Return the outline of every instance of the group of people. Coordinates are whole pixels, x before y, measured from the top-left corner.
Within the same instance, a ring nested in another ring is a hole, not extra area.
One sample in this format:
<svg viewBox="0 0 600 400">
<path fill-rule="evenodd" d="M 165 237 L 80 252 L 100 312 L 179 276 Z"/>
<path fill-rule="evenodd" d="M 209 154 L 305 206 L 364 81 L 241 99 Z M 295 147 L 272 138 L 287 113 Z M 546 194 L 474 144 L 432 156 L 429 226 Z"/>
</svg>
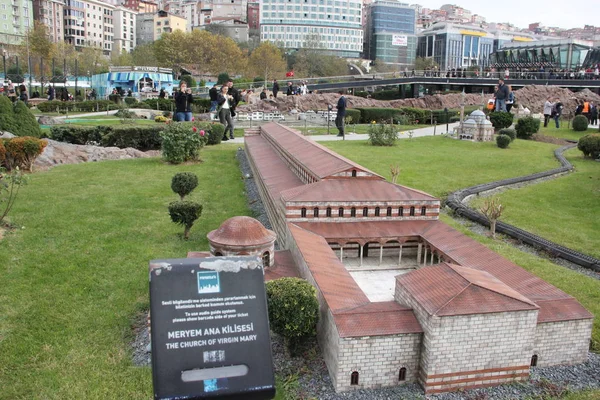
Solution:
<svg viewBox="0 0 600 400">
<path fill-rule="evenodd" d="M 599 111 L 596 104 L 592 102 L 586 101 L 580 101 L 575 111 L 575 115 L 583 115 L 587 118 L 590 125 L 596 125 L 598 121 L 598 115 Z"/>
<path fill-rule="evenodd" d="M 219 88 L 215 84 L 209 91 L 209 95 L 211 102 L 210 112 L 217 114 L 220 121 L 225 127 L 224 135 L 222 140 L 226 141 L 230 139 L 234 139 L 234 123 L 233 118 L 236 114 L 236 108 L 238 104 L 242 99 L 243 94 L 238 89 L 234 87 L 232 80 L 229 80 Z"/>
<path fill-rule="evenodd" d="M 505 84 L 505 80 L 501 77 L 498 84 L 495 88 L 493 102 L 488 104 L 488 109 L 491 111 L 497 111 L 510 112 L 513 106 L 515 101 L 515 97 L 513 92 L 511 86 Z"/>
<path fill-rule="evenodd" d="M 554 119 L 557 130 L 560 127 L 559 120 L 562 113 L 564 107 L 562 102 L 557 98 L 554 102 L 550 101 L 553 99 L 547 99 L 544 105 L 543 111 L 544 117 L 544 127 L 547 127 L 550 119 Z"/>
<path fill-rule="evenodd" d="M 16 86 L 11 80 L 6 80 L 3 85 L 1 89 L 3 95 L 8 96 L 13 103 L 20 100 L 26 103 L 29 99 L 28 91 L 26 85 L 22 83 Z"/>
</svg>

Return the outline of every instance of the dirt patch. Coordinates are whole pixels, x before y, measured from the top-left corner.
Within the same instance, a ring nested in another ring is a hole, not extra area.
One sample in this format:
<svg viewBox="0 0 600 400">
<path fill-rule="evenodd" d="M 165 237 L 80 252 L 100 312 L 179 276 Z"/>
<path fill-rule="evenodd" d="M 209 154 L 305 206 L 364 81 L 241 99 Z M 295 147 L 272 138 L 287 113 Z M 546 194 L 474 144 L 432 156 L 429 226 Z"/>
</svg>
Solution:
<svg viewBox="0 0 600 400">
<path fill-rule="evenodd" d="M 532 134 L 532 139 L 535 141 L 554 144 L 562 146 L 567 145 L 571 143 L 563 139 L 558 138 L 537 133 L 533 135 Z"/>
</svg>

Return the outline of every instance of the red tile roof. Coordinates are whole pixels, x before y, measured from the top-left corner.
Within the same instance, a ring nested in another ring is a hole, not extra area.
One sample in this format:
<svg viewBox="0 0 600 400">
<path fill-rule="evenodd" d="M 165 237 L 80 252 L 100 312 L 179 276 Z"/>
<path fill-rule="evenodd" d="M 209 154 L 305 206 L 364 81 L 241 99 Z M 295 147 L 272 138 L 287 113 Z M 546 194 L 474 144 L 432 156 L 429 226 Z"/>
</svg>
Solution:
<svg viewBox="0 0 600 400">
<path fill-rule="evenodd" d="M 393 301 L 388 302 L 376 302 L 365 305 L 346 312 L 334 314 L 334 318 L 340 337 L 351 337 L 374 336 L 400 334 L 423 333 L 422 328 L 411 309 L 400 305 Z"/>
<path fill-rule="evenodd" d="M 476 241 L 449 226 L 441 221 L 435 221 L 373 221 L 336 223 L 318 222 L 298 222 L 296 225 L 323 237 L 330 242 L 345 242 L 356 241 L 361 242 L 385 240 L 420 237 L 451 259 L 454 264 L 487 272 L 500 281 L 540 307 L 540 321 L 563 321 L 594 317 L 588 312 L 572 297 L 559 289 L 530 273 Z M 557 308 L 555 303 L 550 303 L 546 301 L 567 302 L 568 307 Z"/>
<path fill-rule="evenodd" d="M 278 200 L 282 191 L 295 187 L 304 185 L 302 181 L 293 173 L 275 151 L 268 141 L 264 139 L 260 134 L 255 136 L 248 136 L 244 137 L 246 150 L 250 153 L 262 181 L 266 187 L 270 197 L 274 200 Z"/>
<path fill-rule="evenodd" d="M 289 250 L 281 250 L 275 252 L 274 266 L 265 268 L 264 275 L 265 273 L 265 281 L 273 280 L 285 277 L 300 277 L 297 267 L 293 258 Z"/>
<path fill-rule="evenodd" d="M 222 223 L 219 228 L 208 233 L 207 238 L 212 243 L 230 246 L 257 246 L 267 244 L 275 241 L 276 237 L 275 232 L 267 229 L 256 219 L 246 216 L 235 216 Z"/>
<path fill-rule="evenodd" d="M 292 201 L 305 202 L 309 201 L 322 202 L 383 201 L 436 201 L 438 199 L 426 193 L 388 182 L 368 179 L 329 179 L 287 190 L 281 193 L 282 198 L 286 201 Z"/>
<path fill-rule="evenodd" d="M 350 160 L 334 152 L 304 136 L 300 132 L 285 126 L 273 122 L 261 126 L 261 135 L 267 135 L 271 137 L 295 159 L 318 177 L 322 179 L 343 171 L 353 169 L 366 172 L 380 179 L 384 179 L 381 176 Z"/>
<path fill-rule="evenodd" d="M 397 277 L 397 284 L 409 293 L 430 315 L 447 316 L 528 310 L 534 310 L 538 308 L 535 304 L 497 279 L 487 272 L 449 264 L 444 263 L 434 266 L 424 267 Z"/>
</svg>

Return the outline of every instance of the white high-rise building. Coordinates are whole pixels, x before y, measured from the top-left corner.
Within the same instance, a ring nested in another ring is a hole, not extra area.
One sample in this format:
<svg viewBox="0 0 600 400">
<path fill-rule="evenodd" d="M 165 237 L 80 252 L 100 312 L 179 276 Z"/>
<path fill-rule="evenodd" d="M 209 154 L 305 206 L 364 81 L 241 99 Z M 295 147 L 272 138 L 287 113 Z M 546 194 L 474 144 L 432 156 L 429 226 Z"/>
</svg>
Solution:
<svg viewBox="0 0 600 400">
<path fill-rule="evenodd" d="M 114 11 L 113 15 L 114 23 L 114 51 L 132 52 L 136 45 L 136 20 L 137 12 L 122 6 L 117 6 Z"/>
<path fill-rule="evenodd" d="M 269 41 L 282 44 L 287 49 L 299 49 L 305 47 L 316 48 L 338 56 L 350 58 L 359 58 L 363 48 L 362 11 L 362 0 L 263 0 L 260 5 L 261 41 Z"/>
</svg>

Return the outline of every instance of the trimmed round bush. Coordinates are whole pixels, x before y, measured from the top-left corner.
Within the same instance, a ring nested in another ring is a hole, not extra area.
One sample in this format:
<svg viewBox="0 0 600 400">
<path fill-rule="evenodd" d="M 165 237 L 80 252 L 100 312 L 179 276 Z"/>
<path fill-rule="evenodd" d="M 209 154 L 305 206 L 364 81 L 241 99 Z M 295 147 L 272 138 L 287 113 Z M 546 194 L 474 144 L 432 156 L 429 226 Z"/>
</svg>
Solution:
<svg viewBox="0 0 600 400">
<path fill-rule="evenodd" d="M 489 114 L 490 121 L 496 130 L 507 128 L 511 126 L 513 122 L 513 115 L 509 112 L 503 112 L 494 112 Z"/>
<path fill-rule="evenodd" d="M 515 129 L 509 128 L 504 128 L 506 129 L 502 129 L 498 132 L 500 136 L 501 135 L 506 135 L 510 137 L 511 141 L 513 141 L 515 140 L 517 135 Z"/>
<path fill-rule="evenodd" d="M 266 283 L 266 289 L 270 327 L 274 332 L 291 341 L 297 340 L 305 337 L 315 335 L 318 318 L 319 306 L 316 296 L 316 290 L 312 285 L 304 280 L 297 278 L 281 278 Z"/>
<path fill-rule="evenodd" d="M 540 120 L 536 118 L 530 117 L 525 117 L 518 120 L 515 129 L 517 134 L 517 138 L 526 140 L 530 139 L 532 135 L 538 132 L 540 127 Z"/>
<path fill-rule="evenodd" d="M 394 125 L 384 124 L 371 124 L 368 129 L 368 134 L 369 138 L 368 141 L 371 145 L 378 146 L 393 146 L 398 138 L 398 134 L 395 129 Z"/>
<path fill-rule="evenodd" d="M 6 96 L 0 94 L 0 131 L 7 131 L 17 136 L 18 125 L 14 115 L 14 108 L 12 103 L 10 99 Z"/>
<path fill-rule="evenodd" d="M 179 224 L 184 226 L 184 237 L 187 241 L 189 237 L 189 233 L 194 223 L 201 215 L 203 206 L 198 203 L 190 201 L 176 201 L 169 204 L 168 209 L 171 219 L 174 223 Z"/>
<path fill-rule="evenodd" d="M 511 139 L 508 135 L 502 134 L 500 134 L 496 136 L 496 142 L 498 147 L 504 149 L 508 147 L 511 141 Z"/>
<path fill-rule="evenodd" d="M 580 132 L 585 131 L 588 129 L 588 122 L 589 122 L 586 116 L 582 115 L 578 115 L 573 119 L 572 124 L 573 130 L 576 131 Z"/>
<path fill-rule="evenodd" d="M 600 134 L 589 134 L 580 138 L 577 145 L 578 149 L 583 153 L 585 157 L 590 157 L 595 159 L 600 158 Z"/>
<path fill-rule="evenodd" d="M 33 169 L 33 165 L 36 159 L 44 150 L 48 143 L 46 140 L 42 140 L 34 137 L 25 136 L 23 137 L 17 137 L 4 141 L 5 154 L 4 155 L 4 164 L 9 171 L 14 169 L 17 167 L 31 172 Z"/>
<path fill-rule="evenodd" d="M 171 189 L 180 196 L 180 200 L 184 200 L 185 196 L 189 195 L 198 185 L 198 177 L 194 173 L 188 172 L 182 172 L 174 175 L 172 179 L 171 185 Z"/>
</svg>

